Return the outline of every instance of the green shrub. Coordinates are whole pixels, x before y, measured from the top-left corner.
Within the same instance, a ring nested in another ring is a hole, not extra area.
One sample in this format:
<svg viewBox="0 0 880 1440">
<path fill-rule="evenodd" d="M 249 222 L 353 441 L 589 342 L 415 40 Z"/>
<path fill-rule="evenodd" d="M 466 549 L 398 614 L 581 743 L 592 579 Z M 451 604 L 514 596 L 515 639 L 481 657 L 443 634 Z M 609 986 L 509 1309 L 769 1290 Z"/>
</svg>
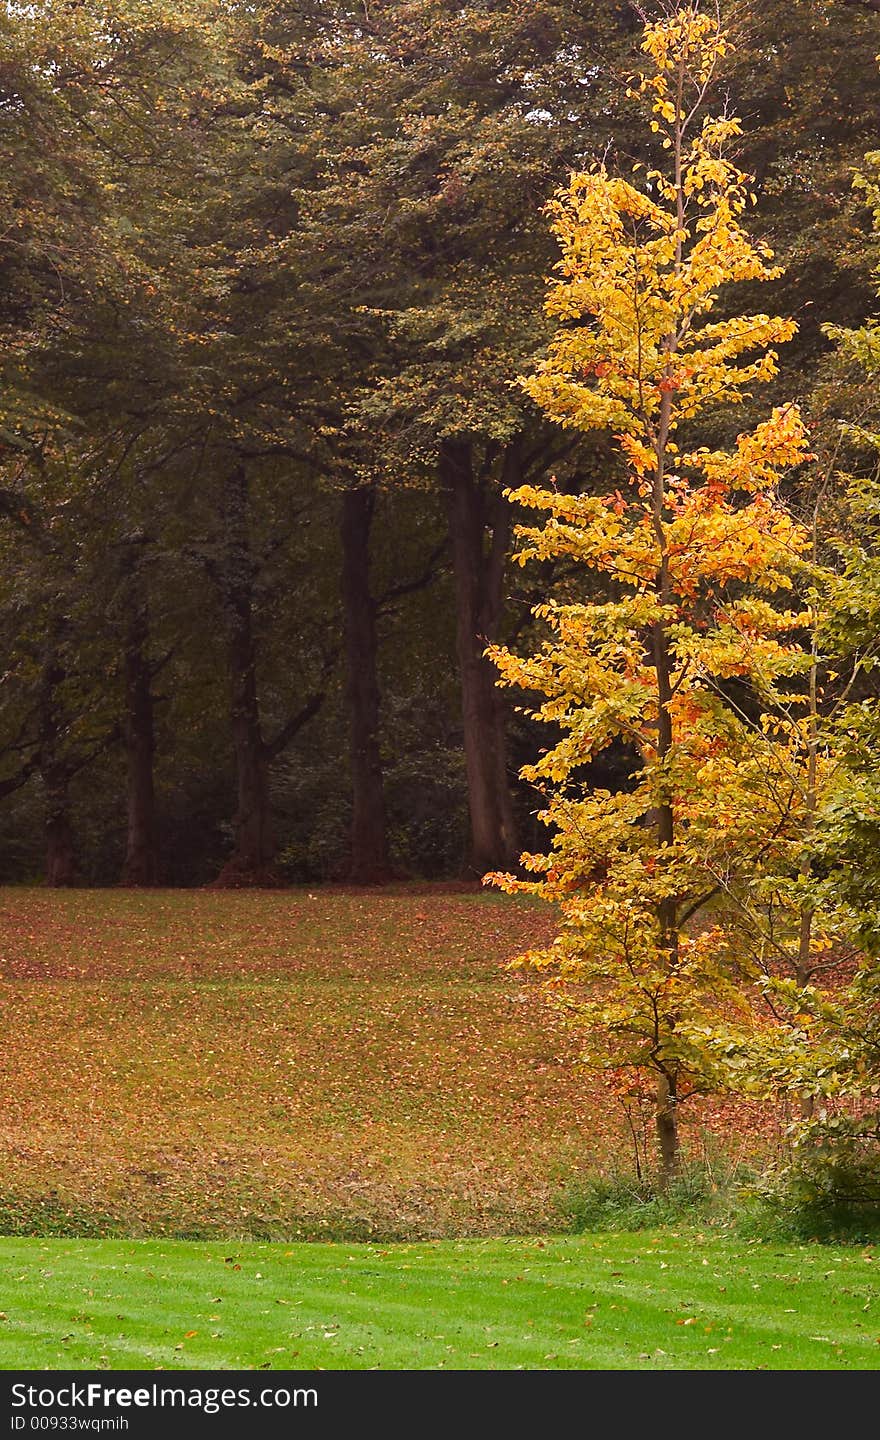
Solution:
<svg viewBox="0 0 880 1440">
<path fill-rule="evenodd" d="M 840 1117 L 819 1119 L 806 1128 L 790 1163 L 770 1168 L 750 1188 L 738 1226 L 745 1231 L 770 1238 L 868 1243 L 880 1241 L 880 1134 L 877 1115 L 862 1118 Z"/>
<path fill-rule="evenodd" d="M 717 1222 L 727 1217 L 736 1184 L 735 1176 L 720 1177 L 704 1165 L 695 1163 L 684 1167 L 677 1179 L 665 1188 L 660 1188 L 655 1179 L 619 1172 L 590 1178 L 570 1185 L 561 1202 L 561 1207 L 571 1229 L 577 1233 L 587 1231 L 631 1231 L 684 1222 Z"/>
</svg>

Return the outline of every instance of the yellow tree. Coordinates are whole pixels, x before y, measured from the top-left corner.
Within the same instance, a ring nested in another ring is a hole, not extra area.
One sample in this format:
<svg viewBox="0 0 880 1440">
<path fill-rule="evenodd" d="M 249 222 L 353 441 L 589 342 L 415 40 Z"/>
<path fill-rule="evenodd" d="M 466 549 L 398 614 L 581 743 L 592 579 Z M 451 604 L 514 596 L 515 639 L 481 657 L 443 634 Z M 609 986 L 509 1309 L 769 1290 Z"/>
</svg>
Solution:
<svg viewBox="0 0 880 1440">
<path fill-rule="evenodd" d="M 577 573 L 594 572 L 593 600 L 548 600 L 535 611 L 547 637 L 530 658 L 492 648 L 502 682 L 539 695 L 533 714 L 557 728 L 556 742 L 522 773 L 547 797 L 542 818 L 554 831 L 549 855 L 524 855 L 523 866 L 540 879 L 491 878 L 507 889 L 537 892 L 560 905 L 561 931 L 549 949 L 526 956 L 588 1033 L 587 1060 L 655 1084 L 660 1175 L 667 1181 L 679 1166 L 678 1104 L 687 1094 L 718 1083 L 717 1047 L 705 1042 L 719 1016 L 747 1011 L 740 959 L 727 926 L 700 914 L 757 854 L 796 828 L 806 800 L 787 746 L 781 773 L 773 772 L 773 745 L 756 717 L 789 707 L 790 679 L 811 665 L 797 639 L 806 617 L 789 596 L 809 541 L 778 496 L 779 477 L 805 459 L 806 439 L 797 407 L 780 407 L 726 450 L 699 444 L 698 418 L 741 400 L 777 373 L 775 346 L 795 334 L 794 322 L 758 313 L 710 318 L 722 285 L 774 278 L 770 249 L 749 237 L 741 219 L 750 199 L 747 178 L 727 155 L 741 129 L 736 117 L 708 109 L 712 79 L 728 43 L 716 17 L 679 3 L 644 30 L 642 74 L 630 94 L 647 98 L 663 161 L 629 182 L 600 166 L 574 176 L 549 207 L 562 254 L 546 305 L 559 327 L 545 363 L 522 384 L 545 413 L 565 428 L 613 432 L 627 477 L 609 496 L 572 496 L 526 486 L 510 499 L 544 513 L 540 525 L 520 528 L 519 562 L 565 558 Z M 631 785 L 621 794 L 587 787 L 582 767 L 613 742 L 627 744 L 634 760 Z"/>
</svg>

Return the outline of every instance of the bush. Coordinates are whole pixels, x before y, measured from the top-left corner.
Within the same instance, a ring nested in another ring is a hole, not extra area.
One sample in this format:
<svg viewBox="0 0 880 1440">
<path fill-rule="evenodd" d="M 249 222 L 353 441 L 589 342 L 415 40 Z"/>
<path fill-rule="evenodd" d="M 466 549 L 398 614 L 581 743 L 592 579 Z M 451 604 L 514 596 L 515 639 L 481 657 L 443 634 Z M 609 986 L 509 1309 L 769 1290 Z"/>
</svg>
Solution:
<svg viewBox="0 0 880 1440">
<path fill-rule="evenodd" d="M 822 1119 L 808 1126 L 796 1147 L 791 1163 L 771 1168 L 751 1187 L 739 1228 L 769 1238 L 831 1242 L 868 1243 L 880 1241 L 880 1133 L 877 1115 L 858 1118 L 840 1117 L 830 1120 Z"/>
<path fill-rule="evenodd" d="M 735 1176 L 719 1177 L 705 1165 L 695 1163 L 684 1167 L 676 1181 L 662 1189 L 652 1177 L 642 1178 L 620 1172 L 596 1177 L 570 1186 L 561 1204 L 570 1227 L 575 1232 L 612 1230 L 627 1231 L 654 1228 L 673 1223 L 719 1221 L 727 1218 L 736 1186 Z"/>
</svg>

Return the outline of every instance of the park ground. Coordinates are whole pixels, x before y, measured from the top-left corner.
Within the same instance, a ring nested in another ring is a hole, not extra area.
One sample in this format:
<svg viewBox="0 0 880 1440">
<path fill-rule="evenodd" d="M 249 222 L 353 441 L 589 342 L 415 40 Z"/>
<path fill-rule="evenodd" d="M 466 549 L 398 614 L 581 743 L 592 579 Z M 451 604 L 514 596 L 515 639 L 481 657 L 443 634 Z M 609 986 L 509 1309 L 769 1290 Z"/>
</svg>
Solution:
<svg viewBox="0 0 880 1440">
<path fill-rule="evenodd" d="M 880 1256 L 871 1248 L 748 1244 L 694 1230 L 393 1244 L 239 1244 L 175 1241 L 0 1240 L 0 1287 L 6 1308 L 0 1315 L 0 1368 L 51 1369 L 495 1370 L 502 1369 L 879 1369 L 880 1358 Z"/>
<path fill-rule="evenodd" d="M 406 886 L 384 891 L 0 891 L 0 986 L 5 1020 L 0 1085 L 0 1369 L 880 1369 L 880 1288 L 873 1247 L 761 1244 L 709 1224 L 635 1233 L 570 1234 L 573 1198 L 594 1177 L 632 1165 L 632 1131 L 599 1077 L 578 1065 L 577 1041 L 511 958 L 550 937 L 554 919 L 546 907 L 476 890 Z M 714 1105 L 691 1111 L 683 1135 L 691 1156 L 721 1169 L 768 1153 L 779 1141 L 779 1120 L 755 1108 Z"/>
<path fill-rule="evenodd" d="M 0 1232 L 273 1239 L 413 1239 L 518 1234 L 564 1227 L 570 1195 L 599 1171 L 632 1166 L 632 1132 L 600 1078 L 578 1066 L 577 1040 L 545 1002 L 529 973 L 509 968 L 510 959 L 553 933 L 549 909 L 488 892 L 404 886 L 396 891 L 53 891 L 11 888 L 0 891 L 0 992 L 5 1022 L 0 1075 Z M 772 1144 L 774 1119 L 756 1111 L 705 1106 L 685 1112 L 684 1143 L 701 1158 L 740 1161 L 756 1143 Z"/>
</svg>

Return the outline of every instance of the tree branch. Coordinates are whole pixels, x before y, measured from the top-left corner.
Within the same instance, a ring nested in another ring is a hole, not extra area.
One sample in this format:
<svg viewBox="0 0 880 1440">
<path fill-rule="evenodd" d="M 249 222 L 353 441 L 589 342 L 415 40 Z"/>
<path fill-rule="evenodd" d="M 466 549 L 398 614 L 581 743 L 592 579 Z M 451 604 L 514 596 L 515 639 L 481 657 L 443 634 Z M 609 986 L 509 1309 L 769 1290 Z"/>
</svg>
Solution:
<svg viewBox="0 0 880 1440">
<path fill-rule="evenodd" d="M 295 735 L 318 713 L 326 698 L 326 683 L 332 671 L 339 653 L 339 646 L 332 648 L 325 654 L 321 672 L 322 688 L 314 692 L 300 709 L 289 717 L 272 739 L 263 742 L 263 755 L 270 762 L 285 750 Z"/>
<path fill-rule="evenodd" d="M 25 763 L 24 762 L 15 774 L 0 781 L 0 799 L 1 799 L 21 788 L 39 767 L 41 762 L 41 752 L 38 748 Z"/>
<path fill-rule="evenodd" d="M 382 614 L 392 607 L 394 602 L 406 595 L 417 592 L 430 584 L 437 574 L 438 562 L 447 550 L 448 537 L 444 536 L 443 540 L 431 551 L 423 571 L 417 576 L 408 581 L 392 586 L 376 599 L 376 613 Z"/>
<path fill-rule="evenodd" d="M 300 710 L 290 717 L 271 740 L 264 742 L 263 748 L 266 759 L 273 760 L 286 749 L 295 735 L 301 729 L 318 713 L 326 697 L 326 691 L 322 690 L 312 694 Z"/>
</svg>

